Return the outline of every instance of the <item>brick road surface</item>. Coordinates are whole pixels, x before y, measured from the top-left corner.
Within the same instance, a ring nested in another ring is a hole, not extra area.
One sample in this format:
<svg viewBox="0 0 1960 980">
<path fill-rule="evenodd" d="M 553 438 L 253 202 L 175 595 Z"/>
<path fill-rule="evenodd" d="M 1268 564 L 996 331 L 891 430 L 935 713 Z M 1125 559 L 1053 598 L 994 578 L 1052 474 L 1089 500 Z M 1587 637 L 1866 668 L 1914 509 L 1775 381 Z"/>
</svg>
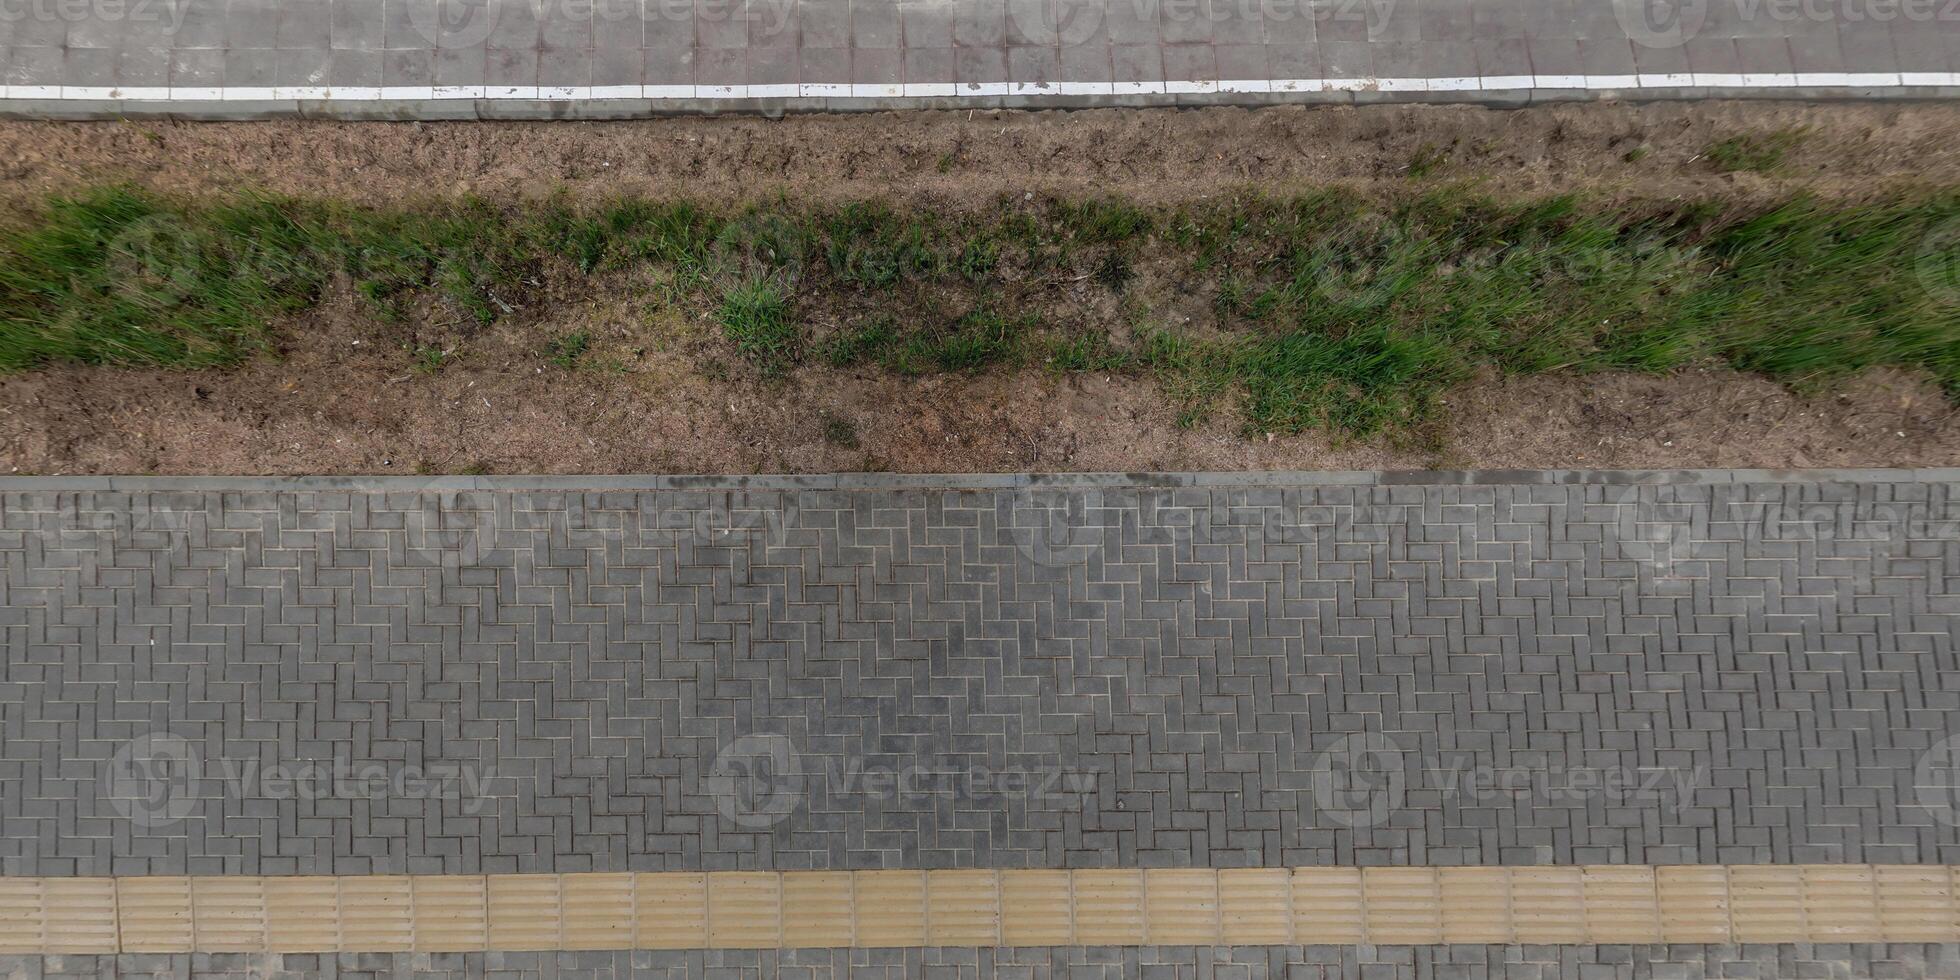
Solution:
<svg viewBox="0 0 1960 980">
<path fill-rule="evenodd" d="M 959 487 L 620 491 L 13 491 L 0 496 L 0 871 L 12 875 L 468 873 L 601 870 L 1621 863 L 1949 862 L 1960 856 L 1953 737 L 1960 728 L 1955 484 L 1880 474 L 1868 480 L 1618 485 L 1368 485 Z"/>
</svg>

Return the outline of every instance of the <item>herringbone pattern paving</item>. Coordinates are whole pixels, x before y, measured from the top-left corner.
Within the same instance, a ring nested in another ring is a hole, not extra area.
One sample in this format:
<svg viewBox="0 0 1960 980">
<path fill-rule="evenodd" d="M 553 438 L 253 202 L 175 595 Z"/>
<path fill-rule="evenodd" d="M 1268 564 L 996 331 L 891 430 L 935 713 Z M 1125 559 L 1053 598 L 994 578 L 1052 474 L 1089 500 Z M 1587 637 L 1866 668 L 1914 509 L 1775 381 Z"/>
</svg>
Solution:
<svg viewBox="0 0 1960 980">
<path fill-rule="evenodd" d="M 1845 483 L 1396 486 L 583 492 L 10 493 L 0 497 L 0 871 L 13 875 L 476 873 L 763 869 L 1746 863 L 1941 863 L 1958 857 L 1949 735 L 1960 729 L 1953 640 L 1960 552 L 1952 485 L 1877 479 Z"/>
</svg>

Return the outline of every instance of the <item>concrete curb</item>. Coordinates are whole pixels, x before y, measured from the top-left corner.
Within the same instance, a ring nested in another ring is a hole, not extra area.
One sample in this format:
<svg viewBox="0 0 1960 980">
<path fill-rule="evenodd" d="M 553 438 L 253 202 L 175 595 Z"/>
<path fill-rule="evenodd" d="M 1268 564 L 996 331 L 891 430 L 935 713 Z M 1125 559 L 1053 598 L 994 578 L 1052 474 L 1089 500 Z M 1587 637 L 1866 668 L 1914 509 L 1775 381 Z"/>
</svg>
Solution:
<svg viewBox="0 0 1960 980">
<path fill-rule="evenodd" d="M 1083 95 L 1035 95 L 540 100 L 501 99 L 132 101 L 83 99 L 0 99 L 0 118 L 45 121 L 86 121 L 157 118 L 191 121 L 260 121 L 274 119 L 308 119 L 350 121 L 588 121 L 640 119 L 690 115 L 876 112 L 922 109 L 956 110 L 1121 108 L 1230 106 L 1430 104 L 1517 108 L 1529 105 L 1580 102 L 1635 102 L 1738 99 L 1804 102 L 1841 101 L 1942 101 L 1960 98 L 1960 88 L 1937 86 L 1854 88 L 1780 86 L 1618 89 L 1532 89 L 1441 92 L 1354 90 Z"/>
<path fill-rule="evenodd" d="M 679 475 L 313 476 L 287 477 L 223 476 L 134 476 L 0 477 L 0 494 L 38 492 L 363 492 L 630 492 L 748 490 L 886 491 L 904 489 L 937 490 L 1316 487 L 1339 486 L 1658 485 L 1960 483 L 1960 467 L 1953 468 L 1772 470 L 1768 469 L 1606 470 L 1290 471 L 1159 473 L 893 474 L 872 473 L 737 475 Z"/>
</svg>

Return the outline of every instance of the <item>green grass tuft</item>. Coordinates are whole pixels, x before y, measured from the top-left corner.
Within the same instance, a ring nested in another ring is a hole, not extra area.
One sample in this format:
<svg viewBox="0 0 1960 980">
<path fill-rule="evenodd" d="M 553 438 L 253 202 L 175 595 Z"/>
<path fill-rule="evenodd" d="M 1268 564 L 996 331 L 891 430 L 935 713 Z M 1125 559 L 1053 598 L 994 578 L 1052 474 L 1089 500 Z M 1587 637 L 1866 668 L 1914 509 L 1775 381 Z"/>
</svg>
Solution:
<svg viewBox="0 0 1960 980">
<path fill-rule="evenodd" d="M 590 335 L 583 331 L 577 331 L 548 341 L 545 350 L 548 360 L 556 367 L 567 370 L 575 368 L 581 359 L 590 349 Z"/>
<path fill-rule="evenodd" d="M 1807 134 L 1801 127 L 1762 134 L 1743 134 L 1709 144 L 1701 153 L 1718 172 L 1770 172 L 1781 168 L 1787 153 L 1801 142 Z"/>
<path fill-rule="evenodd" d="M 762 369 L 765 374 L 781 374 L 795 364 L 800 352 L 800 330 L 792 317 L 784 290 L 774 280 L 758 279 L 738 283 L 724 294 L 719 311 L 719 319 L 726 335 L 735 345 L 738 353 Z"/>
<path fill-rule="evenodd" d="M 51 361 L 199 366 L 231 363 L 264 346 L 268 319 L 309 306 L 328 279 L 328 270 L 305 254 L 309 232 L 299 217 L 271 198 L 246 197 L 187 213 L 123 187 L 52 201 L 39 221 L 0 232 L 0 368 L 17 369 Z"/>
</svg>

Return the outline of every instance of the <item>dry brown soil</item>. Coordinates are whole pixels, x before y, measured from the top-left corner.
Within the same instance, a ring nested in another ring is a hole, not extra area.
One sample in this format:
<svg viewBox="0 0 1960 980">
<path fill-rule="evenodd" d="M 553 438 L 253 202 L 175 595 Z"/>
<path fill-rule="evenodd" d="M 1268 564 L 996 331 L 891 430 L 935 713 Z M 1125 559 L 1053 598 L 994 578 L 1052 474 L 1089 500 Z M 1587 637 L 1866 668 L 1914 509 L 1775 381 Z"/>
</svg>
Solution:
<svg viewBox="0 0 1960 980">
<path fill-rule="evenodd" d="M 1451 393 L 1442 419 L 1425 431 L 1351 444 L 1322 434 L 1248 438 L 1228 408 L 1189 430 L 1151 378 L 1056 375 L 1039 369 L 906 379 L 875 370 L 804 368 L 777 382 L 740 369 L 707 323 L 664 321 L 608 297 L 558 303 L 531 321 L 478 335 L 440 372 L 414 371 L 397 325 L 381 325 L 345 295 L 278 328 L 280 352 L 232 370 L 200 372 L 61 367 L 0 378 L 0 473 L 800 472 L 838 470 L 967 471 L 1308 468 L 1952 465 L 1960 460 L 1960 419 L 1924 379 L 1879 372 L 1823 392 L 1795 393 L 1761 379 L 1711 369 L 1660 376 L 1489 378 Z M 1610 197 L 1769 196 L 1801 191 L 1847 199 L 1960 180 L 1960 110 L 1937 105 L 1705 104 L 1561 106 L 1513 112 L 1445 107 L 901 114 L 671 120 L 597 124 L 77 124 L 0 122 L 0 206 L 21 207 L 58 190 L 122 180 L 180 193 L 221 193 L 244 187 L 375 202 L 472 193 L 488 197 L 637 194 L 734 200 L 887 198 L 904 206 L 959 208 L 1011 194 L 1122 194 L 1168 204 L 1252 186 L 1273 193 L 1330 183 L 1405 190 L 1412 159 L 1444 154 L 1431 179 L 1470 183 L 1500 196 L 1578 191 Z M 1719 138 L 1803 127 L 1806 135 L 1772 174 L 1716 173 L 1701 152 Z M 548 364 L 540 338 L 588 330 L 595 347 L 574 370 Z"/>
</svg>

